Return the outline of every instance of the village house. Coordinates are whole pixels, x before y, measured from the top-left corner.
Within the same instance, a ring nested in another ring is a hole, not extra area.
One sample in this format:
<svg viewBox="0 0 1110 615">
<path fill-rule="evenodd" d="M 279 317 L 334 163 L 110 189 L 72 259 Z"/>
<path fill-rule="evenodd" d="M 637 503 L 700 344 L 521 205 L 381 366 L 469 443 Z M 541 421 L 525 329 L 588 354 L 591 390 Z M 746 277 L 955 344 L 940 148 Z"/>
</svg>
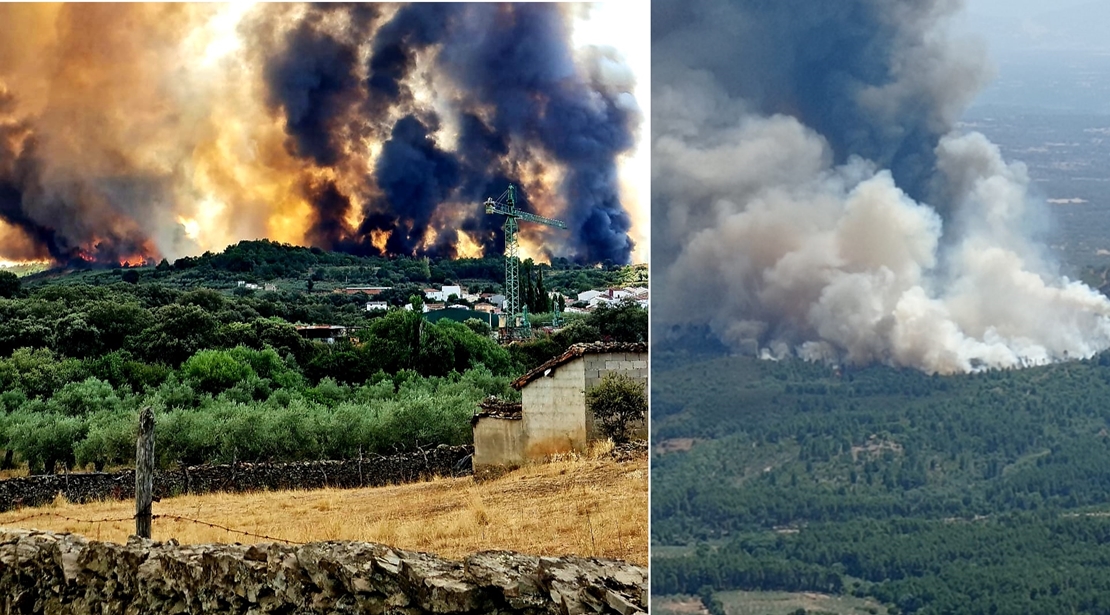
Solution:
<svg viewBox="0 0 1110 615">
<path fill-rule="evenodd" d="M 464 298 L 465 294 L 463 288 L 457 285 L 443 285 L 440 289 L 428 288 L 424 289 L 425 299 L 429 301 L 445 302 L 453 295 L 460 299 Z"/>
<path fill-rule="evenodd" d="M 511 386 L 521 391 L 522 401 L 518 406 L 490 400 L 483 404 L 472 420 L 475 449 L 473 463 L 476 471 L 494 466 L 513 466 L 554 453 L 585 449 L 589 442 L 604 437 L 586 405 L 585 394 L 611 372 L 620 373 L 647 384 L 648 380 L 648 351 L 645 343 L 603 343 L 575 344 L 561 355 L 548 361 L 514 381 Z M 632 438 L 647 438 L 647 427 L 645 420 L 632 429 Z"/>
</svg>

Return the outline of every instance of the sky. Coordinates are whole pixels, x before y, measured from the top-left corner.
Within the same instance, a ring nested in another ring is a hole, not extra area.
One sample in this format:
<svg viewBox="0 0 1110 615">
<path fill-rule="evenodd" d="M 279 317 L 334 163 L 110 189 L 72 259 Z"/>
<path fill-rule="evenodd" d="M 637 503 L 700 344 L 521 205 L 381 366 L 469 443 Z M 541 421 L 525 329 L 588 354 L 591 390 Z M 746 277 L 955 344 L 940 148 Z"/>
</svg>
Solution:
<svg viewBox="0 0 1110 615">
<path fill-rule="evenodd" d="M 1002 62 L 1013 55 L 1034 51 L 1067 51 L 1075 53 L 1110 53 L 1110 38 L 1105 36 L 1106 26 L 1110 17 L 1110 4 L 1104 0 L 1057 0 L 1047 3 L 1042 0 L 965 0 L 964 16 L 960 21 L 961 26 L 985 39 L 993 57 Z"/>
<path fill-rule="evenodd" d="M 1060 112 L 1110 113 L 1110 103 L 1105 94 L 1110 85 L 1110 39 L 1106 35 L 1106 24 L 1110 24 L 1110 3 L 1103 0 L 1057 0 L 1049 4 L 1038 0 L 965 0 L 965 8 L 955 20 L 955 31 L 985 44 L 993 75 L 972 106 L 1004 106 Z"/>
</svg>

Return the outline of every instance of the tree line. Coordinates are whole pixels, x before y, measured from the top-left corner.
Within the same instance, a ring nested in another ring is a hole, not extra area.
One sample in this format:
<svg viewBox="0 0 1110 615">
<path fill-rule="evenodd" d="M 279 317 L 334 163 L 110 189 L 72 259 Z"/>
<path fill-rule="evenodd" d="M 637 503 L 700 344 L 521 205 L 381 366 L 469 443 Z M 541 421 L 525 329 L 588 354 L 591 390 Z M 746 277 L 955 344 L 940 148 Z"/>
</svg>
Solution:
<svg viewBox="0 0 1110 615">
<path fill-rule="evenodd" d="M 371 267 L 367 259 L 262 241 L 240 243 L 226 251 L 141 269 L 138 281 L 123 279 L 135 269 L 70 273 L 50 272 L 24 279 L 0 275 L 0 444 L 6 466 L 21 460 L 38 472 L 78 466 L 103 467 L 130 462 L 137 409 L 149 404 L 158 415 L 161 464 L 227 461 L 312 459 L 388 452 L 438 443 L 458 444 L 470 441 L 470 418 L 477 402 L 491 394 L 514 398 L 509 381 L 576 343 L 606 339 L 629 341 L 647 339 L 647 312 L 631 304 L 595 311 L 555 334 L 504 347 L 491 340 L 489 326 L 478 321 L 430 323 L 413 311 L 366 312 L 366 295 L 299 291 L 247 292 L 227 280 L 245 274 L 300 274 L 323 267 Z M 404 279 L 426 279 L 433 267 L 450 268 L 450 275 L 487 275 L 496 269 L 484 259 L 435 263 L 422 259 L 379 259 L 378 271 L 403 272 Z M 348 326 L 351 337 L 329 344 L 307 340 L 297 331 L 297 322 Z M 385 296 L 397 305 L 407 302 L 404 286 Z"/>
</svg>

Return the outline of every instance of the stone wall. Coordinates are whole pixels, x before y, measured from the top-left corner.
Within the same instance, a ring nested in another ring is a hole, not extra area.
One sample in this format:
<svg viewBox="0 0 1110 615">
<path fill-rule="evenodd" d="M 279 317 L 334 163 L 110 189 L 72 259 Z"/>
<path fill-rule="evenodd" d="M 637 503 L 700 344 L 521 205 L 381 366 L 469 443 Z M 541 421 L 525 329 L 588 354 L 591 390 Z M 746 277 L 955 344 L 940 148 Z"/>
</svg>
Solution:
<svg viewBox="0 0 1110 615">
<path fill-rule="evenodd" d="M 154 495 L 159 498 L 188 493 L 233 492 L 326 488 L 359 488 L 412 482 L 436 476 L 464 475 L 471 473 L 472 446 L 440 446 L 436 448 L 384 457 L 373 456 L 358 460 L 194 466 L 155 474 Z M 133 469 L 114 473 L 79 473 L 22 477 L 0 481 L 0 511 L 49 503 L 60 493 L 72 502 L 80 503 L 97 500 L 134 498 L 135 477 Z"/>
<path fill-rule="evenodd" d="M 253 545 L 182 545 L 133 539 L 125 545 L 92 541 L 78 535 L 22 530 L 0 530 L 0 614 L 27 614 L 90 615 L 94 613 L 162 614 L 179 613 L 390 613 L 400 615 L 431 613 L 611 614 L 628 615 L 647 611 L 647 569 L 616 561 L 573 558 L 543 558 L 503 552 L 479 552 L 460 563 L 371 543 L 333 542 L 286 546 L 268 543 Z"/>
</svg>

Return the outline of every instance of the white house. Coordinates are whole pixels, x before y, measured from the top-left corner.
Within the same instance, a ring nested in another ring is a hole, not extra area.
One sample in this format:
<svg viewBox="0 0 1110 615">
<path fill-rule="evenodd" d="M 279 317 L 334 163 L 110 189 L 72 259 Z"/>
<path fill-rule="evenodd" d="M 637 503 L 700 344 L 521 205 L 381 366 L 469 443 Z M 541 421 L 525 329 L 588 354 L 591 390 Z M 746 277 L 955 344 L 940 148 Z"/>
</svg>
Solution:
<svg viewBox="0 0 1110 615">
<path fill-rule="evenodd" d="M 388 310 L 388 302 L 384 301 L 368 301 L 366 304 L 366 312 L 377 311 L 384 311 Z"/>
<path fill-rule="evenodd" d="M 463 298 L 464 294 L 463 289 L 457 285 L 443 285 L 440 290 L 432 289 L 425 289 L 425 299 L 440 302 L 446 302 L 452 294 L 459 298 Z"/>
</svg>

